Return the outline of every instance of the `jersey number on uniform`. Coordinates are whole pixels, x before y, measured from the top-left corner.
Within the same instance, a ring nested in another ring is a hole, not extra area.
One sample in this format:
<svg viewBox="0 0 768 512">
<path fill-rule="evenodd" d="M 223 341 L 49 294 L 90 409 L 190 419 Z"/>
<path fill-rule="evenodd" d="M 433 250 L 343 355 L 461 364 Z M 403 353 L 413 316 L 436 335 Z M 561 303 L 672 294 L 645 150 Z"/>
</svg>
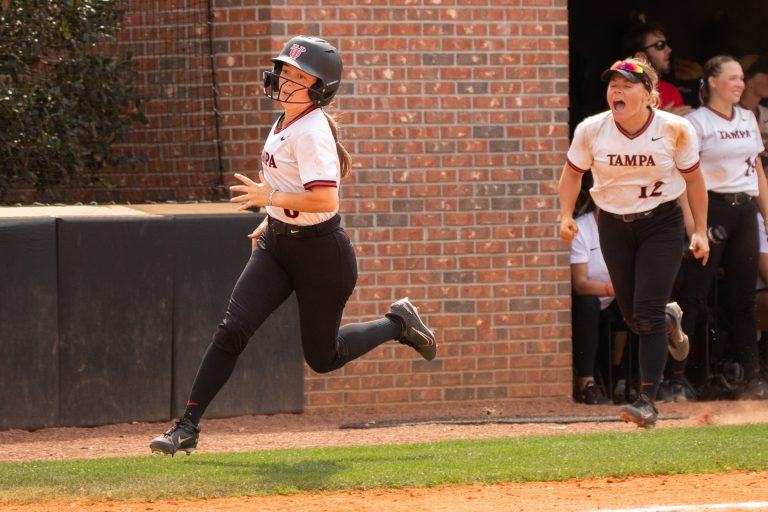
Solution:
<svg viewBox="0 0 768 512">
<path fill-rule="evenodd" d="M 755 173 L 756 171 L 756 163 L 757 157 L 753 158 L 749 157 L 744 161 L 747 163 L 747 169 L 745 175 L 745 176 L 749 176 Z"/>
<path fill-rule="evenodd" d="M 660 189 L 664 182 L 660 181 L 654 183 L 653 187 L 650 192 L 650 195 L 648 192 L 648 187 L 644 186 L 640 187 L 640 193 L 639 198 L 645 198 L 661 196 L 661 192 Z"/>
</svg>

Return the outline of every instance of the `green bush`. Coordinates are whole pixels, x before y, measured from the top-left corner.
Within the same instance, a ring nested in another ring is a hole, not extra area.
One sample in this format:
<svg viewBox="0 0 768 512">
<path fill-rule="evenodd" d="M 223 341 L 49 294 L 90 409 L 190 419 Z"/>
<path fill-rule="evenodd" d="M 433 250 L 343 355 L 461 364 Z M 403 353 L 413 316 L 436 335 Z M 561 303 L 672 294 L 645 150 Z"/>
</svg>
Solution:
<svg viewBox="0 0 768 512">
<path fill-rule="evenodd" d="M 119 56 L 102 54 L 114 42 L 124 14 L 116 0 L 0 0 L 0 144 L 0 200 L 6 195 L 13 182 L 22 180 L 55 197 L 52 188 L 58 185 L 79 186 L 99 181 L 99 171 L 106 166 L 125 164 L 140 157 L 115 146 L 125 142 L 133 123 L 148 123 L 142 111 L 143 99 L 135 84 L 136 63 L 130 54 Z"/>
</svg>

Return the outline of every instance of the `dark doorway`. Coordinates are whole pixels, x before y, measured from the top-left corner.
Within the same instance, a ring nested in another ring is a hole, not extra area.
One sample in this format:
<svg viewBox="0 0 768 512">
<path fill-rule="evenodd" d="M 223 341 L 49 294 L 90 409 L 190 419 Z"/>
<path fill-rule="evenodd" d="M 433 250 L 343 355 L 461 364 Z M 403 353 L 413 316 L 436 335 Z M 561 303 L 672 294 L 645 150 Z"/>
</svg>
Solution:
<svg viewBox="0 0 768 512">
<path fill-rule="evenodd" d="M 744 0 L 725 3 L 720 0 L 702 0 L 681 2 L 666 0 L 637 1 L 593 0 L 569 0 L 570 74 L 570 120 L 571 132 L 582 119 L 605 109 L 605 87 L 600 81 L 599 74 L 616 60 L 627 56 L 620 55 L 621 37 L 632 23 L 633 13 L 644 13 L 649 21 L 655 21 L 664 26 L 667 38 L 673 50 L 673 65 L 676 59 L 688 59 L 702 64 L 709 58 L 718 54 L 728 54 L 738 58 L 749 53 L 768 53 L 768 36 L 765 31 L 768 20 L 768 0 Z M 678 83 L 687 102 L 693 106 L 698 104 L 695 80 L 693 83 Z M 664 79 L 675 83 L 674 75 Z"/>
</svg>

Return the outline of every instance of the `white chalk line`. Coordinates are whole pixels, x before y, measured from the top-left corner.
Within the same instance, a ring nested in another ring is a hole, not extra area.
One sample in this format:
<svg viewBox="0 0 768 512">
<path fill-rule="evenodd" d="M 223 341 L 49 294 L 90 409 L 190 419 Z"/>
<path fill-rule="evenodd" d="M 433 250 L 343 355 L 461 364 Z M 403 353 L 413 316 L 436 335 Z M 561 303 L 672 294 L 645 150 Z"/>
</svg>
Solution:
<svg viewBox="0 0 768 512">
<path fill-rule="evenodd" d="M 728 510 L 768 510 L 768 502 L 743 502 L 741 503 L 707 504 L 689 505 L 679 505 L 657 506 L 637 508 L 615 509 L 610 510 L 600 509 L 591 510 L 586 512 L 681 512 L 690 511 L 727 509 Z"/>
</svg>

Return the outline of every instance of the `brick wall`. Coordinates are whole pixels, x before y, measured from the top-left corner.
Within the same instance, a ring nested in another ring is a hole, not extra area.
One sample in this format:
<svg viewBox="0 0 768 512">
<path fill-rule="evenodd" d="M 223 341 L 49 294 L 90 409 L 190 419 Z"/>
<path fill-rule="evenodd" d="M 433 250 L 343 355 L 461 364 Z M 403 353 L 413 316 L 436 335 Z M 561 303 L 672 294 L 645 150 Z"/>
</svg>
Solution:
<svg viewBox="0 0 768 512">
<path fill-rule="evenodd" d="M 210 75 L 196 68 L 205 69 L 205 2 L 155 0 L 155 8 L 178 16 L 180 4 L 189 4 L 182 12 L 191 17 L 182 30 L 139 1 L 130 12 L 123 44 L 146 47 L 142 63 L 146 83 L 167 94 L 152 106 L 153 126 L 135 136 L 152 157 L 146 167 L 115 175 L 122 200 L 216 199 L 219 181 L 230 184 L 233 171 L 257 174 L 261 145 L 276 112 L 274 103 L 261 96 L 260 75 L 287 39 L 296 34 L 322 35 L 340 49 L 345 66 L 344 84 L 333 111 L 341 114 L 342 140 L 353 155 L 354 170 L 341 187 L 344 221 L 357 249 L 360 278 L 345 315 L 345 322 L 377 318 L 399 297 L 409 295 L 439 337 L 439 357 L 430 363 L 417 358 L 412 350 L 392 342 L 329 376 L 306 372 L 306 405 L 307 409 L 434 402 L 493 402 L 507 399 L 564 396 L 570 392 L 570 289 L 566 247 L 556 238 L 557 215 L 556 182 L 568 144 L 568 29 L 566 0 L 460 0 L 420 2 L 401 0 L 222 0 L 215 2 L 214 33 L 222 143 L 218 160 L 212 98 L 192 92 L 211 87 Z M 197 41 L 189 56 L 162 59 L 151 42 L 161 35 Z M 189 73 L 198 83 L 181 94 L 161 82 L 175 71 Z M 190 111 L 198 112 L 191 120 L 182 114 Z"/>
<path fill-rule="evenodd" d="M 217 13 L 217 41 L 229 38 L 229 49 L 221 48 L 220 63 L 233 62 L 219 77 L 233 89 L 230 106 L 243 108 L 236 118 L 273 107 L 265 100 L 238 97 L 240 91 L 257 93 L 241 79 L 256 81 L 267 60 L 249 53 L 267 48 L 274 54 L 292 34 L 320 34 L 340 48 L 345 65 L 345 83 L 336 105 L 342 116 L 342 138 L 354 158 L 354 172 L 342 186 L 344 220 L 358 250 L 360 281 L 346 311 L 345 321 L 374 318 L 386 312 L 391 301 L 409 295 L 439 335 L 439 357 L 431 363 L 418 359 L 410 348 L 388 344 L 333 374 L 320 376 L 306 371 L 306 408 L 419 403 L 437 401 L 496 401 L 510 398 L 564 396 L 570 392 L 569 267 L 563 244 L 556 239 L 556 182 L 568 143 L 567 106 L 568 50 L 566 1 L 560 0 L 519 0 L 482 3 L 461 1 L 418 3 L 399 1 L 274 2 L 271 8 L 240 2 Z M 246 151 L 227 154 L 230 169 L 255 171 L 261 141 L 232 138 L 242 127 L 233 120 L 224 139 Z"/>
<path fill-rule="evenodd" d="M 125 11 L 123 27 L 115 44 L 98 43 L 91 51 L 104 55 L 132 55 L 139 72 L 136 83 L 146 102 L 142 109 L 151 122 L 146 126 L 136 123 L 129 142 L 121 147 L 144 156 L 147 162 L 138 161 L 130 166 L 107 169 L 100 172 L 100 181 L 85 187 L 57 187 L 52 194 L 36 192 L 27 182 L 17 180 L 3 202 L 12 203 L 50 202 L 52 197 L 65 203 L 84 202 L 153 202 L 220 199 L 225 194 L 221 186 L 223 171 L 219 162 L 211 71 L 207 0 L 121 0 Z"/>
</svg>

